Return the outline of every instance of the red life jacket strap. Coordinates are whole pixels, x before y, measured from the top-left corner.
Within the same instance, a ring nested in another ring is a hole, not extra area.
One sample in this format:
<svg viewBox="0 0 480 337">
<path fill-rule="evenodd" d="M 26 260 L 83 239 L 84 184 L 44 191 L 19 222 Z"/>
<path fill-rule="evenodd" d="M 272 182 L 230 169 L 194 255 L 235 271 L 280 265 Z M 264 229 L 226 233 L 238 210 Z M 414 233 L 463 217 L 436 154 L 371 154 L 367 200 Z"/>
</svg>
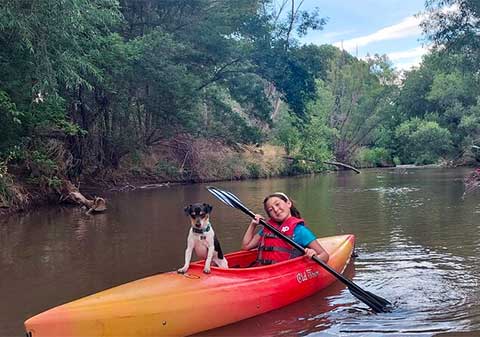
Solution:
<svg viewBox="0 0 480 337">
<path fill-rule="evenodd" d="M 277 238 L 278 236 L 274 233 L 265 233 L 263 236 L 267 238 Z"/>
<path fill-rule="evenodd" d="M 293 249 L 291 248 L 284 247 L 270 246 L 262 246 L 257 249 L 264 251 L 279 251 L 283 252 L 292 253 Z"/>
<path fill-rule="evenodd" d="M 276 261 L 265 259 L 257 259 L 255 262 L 261 265 L 268 265 L 276 263 L 274 262 Z"/>
</svg>

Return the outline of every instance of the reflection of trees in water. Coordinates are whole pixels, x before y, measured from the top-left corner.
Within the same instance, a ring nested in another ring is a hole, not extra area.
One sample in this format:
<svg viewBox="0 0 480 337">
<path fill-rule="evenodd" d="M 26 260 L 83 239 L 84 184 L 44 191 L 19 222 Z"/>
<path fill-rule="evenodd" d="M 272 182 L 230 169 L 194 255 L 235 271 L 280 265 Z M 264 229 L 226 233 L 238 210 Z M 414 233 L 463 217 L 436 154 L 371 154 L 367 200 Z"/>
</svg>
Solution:
<svg viewBox="0 0 480 337">
<path fill-rule="evenodd" d="M 467 175 L 465 176 L 464 181 L 464 185 L 465 189 L 464 193 L 462 197 L 463 199 L 468 193 L 472 192 L 477 189 L 480 185 L 480 168 L 477 168 L 471 172 Z"/>
</svg>

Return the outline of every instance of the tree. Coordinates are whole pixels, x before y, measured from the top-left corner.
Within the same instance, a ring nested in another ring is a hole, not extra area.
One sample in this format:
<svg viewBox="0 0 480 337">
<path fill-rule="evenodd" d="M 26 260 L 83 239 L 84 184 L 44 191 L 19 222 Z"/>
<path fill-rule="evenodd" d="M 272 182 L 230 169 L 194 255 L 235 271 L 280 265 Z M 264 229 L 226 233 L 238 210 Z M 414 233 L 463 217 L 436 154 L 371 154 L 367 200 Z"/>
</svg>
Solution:
<svg viewBox="0 0 480 337">
<path fill-rule="evenodd" d="M 459 52 L 467 57 L 469 64 L 474 67 L 478 67 L 480 59 L 480 3 L 476 0 L 429 0 L 426 2 L 428 18 L 422 24 L 424 31 L 429 39 L 433 41 L 436 47 L 441 49 L 445 48 L 449 51 L 454 51 Z"/>
<path fill-rule="evenodd" d="M 85 175 L 96 176 L 107 168 L 118 167 L 126 154 L 145 149 L 168 138 L 187 133 L 199 137 L 220 139 L 226 143 L 263 141 L 262 131 L 272 125 L 272 113 L 281 97 L 296 116 L 305 117 L 308 104 L 316 95 L 315 79 L 325 75 L 326 67 L 315 47 L 300 47 L 296 38 L 311 29 L 321 29 L 326 20 L 319 19 L 317 9 L 309 13 L 300 9 L 303 1 L 282 1 L 282 10 L 276 11 L 273 0 L 218 1 L 212 0 L 69 0 L 61 1 L 45 0 L 39 2 L 5 1 L 0 12 L 0 123 L 0 151 L 17 144 L 23 144 L 26 155 L 25 165 L 35 162 L 50 163 L 52 153 L 59 153 L 56 171 L 62 166 L 70 177 Z"/>
<path fill-rule="evenodd" d="M 374 131 L 394 114 L 393 104 L 396 92 L 396 87 L 394 83 L 394 75 L 388 62 L 385 58 L 377 56 L 367 62 L 354 59 L 348 62 L 342 55 L 335 60 L 330 73 L 329 82 L 334 99 L 334 103 L 329 116 L 329 126 L 336 130 L 336 139 L 334 143 L 334 154 L 337 160 L 346 162 L 350 161 L 356 151 L 362 146 L 374 143 L 377 136 Z"/>
<path fill-rule="evenodd" d="M 8 146 L 21 144 L 27 149 L 37 148 L 43 155 L 50 151 L 49 147 L 55 147 L 52 142 L 62 143 L 68 137 L 81 131 L 68 114 L 69 105 L 78 106 L 77 98 L 69 100 L 79 90 L 86 89 L 91 90 L 105 79 L 105 70 L 99 61 L 99 55 L 109 48 L 110 38 L 114 35 L 113 31 L 121 21 L 118 2 L 114 0 L 67 0 L 61 2 L 50 0 L 32 2 L 14 1 L 3 2 L 0 14 L 0 61 L 0 92 L 4 93 L 4 97 L 14 105 L 17 112 L 15 123 L 14 134 L 2 130 L 2 134 L 8 135 Z M 34 151 L 27 151 L 25 158 L 28 167 L 28 162 L 34 162 L 30 156 Z M 12 124 L 3 124 L 0 128 L 8 127 Z M 67 160 L 60 164 L 67 166 Z"/>
</svg>

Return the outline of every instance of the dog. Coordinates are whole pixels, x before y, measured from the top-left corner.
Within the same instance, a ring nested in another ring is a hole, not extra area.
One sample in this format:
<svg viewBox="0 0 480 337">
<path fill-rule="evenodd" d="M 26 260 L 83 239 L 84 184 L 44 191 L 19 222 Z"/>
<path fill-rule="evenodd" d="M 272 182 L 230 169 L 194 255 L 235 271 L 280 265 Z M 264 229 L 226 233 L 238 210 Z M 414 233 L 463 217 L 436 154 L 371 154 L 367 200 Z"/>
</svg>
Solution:
<svg viewBox="0 0 480 337">
<path fill-rule="evenodd" d="M 186 273 L 189 267 L 193 250 L 195 250 L 196 256 L 205 260 L 204 273 L 208 274 L 212 271 L 210 267 L 212 261 L 220 268 L 228 269 L 228 263 L 223 254 L 219 242 L 216 237 L 212 226 L 210 222 L 210 214 L 213 208 L 211 205 L 204 203 L 196 203 L 185 207 L 184 210 L 189 217 L 191 226 L 187 239 L 187 247 L 185 251 L 185 265 L 176 272 L 181 273 Z"/>
</svg>

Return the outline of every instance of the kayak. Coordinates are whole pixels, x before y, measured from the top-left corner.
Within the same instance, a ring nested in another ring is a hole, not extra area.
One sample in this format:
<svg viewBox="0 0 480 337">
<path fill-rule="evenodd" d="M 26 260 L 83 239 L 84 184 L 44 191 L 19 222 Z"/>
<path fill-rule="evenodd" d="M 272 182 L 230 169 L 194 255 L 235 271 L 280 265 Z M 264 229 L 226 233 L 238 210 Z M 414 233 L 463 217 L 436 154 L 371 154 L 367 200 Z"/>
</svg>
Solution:
<svg viewBox="0 0 480 337">
<path fill-rule="evenodd" d="M 335 278 L 318 264 L 304 256 L 267 266 L 249 267 L 256 258 L 257 251 L 238 251 L 226 255 L 230 269 L 211 268 L 211 274 L 203 273 L 204 260 L 191 264 L 187 274 L 179 274 L 174 271 L 148 277 L 109 289 L 51 309 L 32 317 L 25 322 L 27 336 L 35 337 L 58 336 L 137 336 L 184 336 L 229 324 L 282 307 L 311 295 L 334 282 Z M 353 250 L 355 238 L 352 234 L 317 239 L 330 255 L 328 265 L 338 272 L 343 272 L 347 265 Z"/>
<path fill-rule="evenodd" d="M 282 307 L 311 295 L 328 286 L 337 279 L 311 259 L 305 256 L 266 266 L 249 267 L 256 258 L 257 250 L 236 252 L 225 255 L 231 268 L 223 269 L 212 266 L 210 275 L 203 273 L 204 260 L 192 263 L 186 274 L 179 274 L 175 271 L 158 274 L 128 283 L 52 308 L 25 321 L 27 336 L 35 337 L 58 336 L 137 336 L 185 336 L 222 326 L 264 313 Z M 353 251 L 355 239 L 354 235 L 340 235 L 318 239 L 319 242 L 331 256 L 327 264 L 340 273 L 346 268 Z"/>
</svg>

